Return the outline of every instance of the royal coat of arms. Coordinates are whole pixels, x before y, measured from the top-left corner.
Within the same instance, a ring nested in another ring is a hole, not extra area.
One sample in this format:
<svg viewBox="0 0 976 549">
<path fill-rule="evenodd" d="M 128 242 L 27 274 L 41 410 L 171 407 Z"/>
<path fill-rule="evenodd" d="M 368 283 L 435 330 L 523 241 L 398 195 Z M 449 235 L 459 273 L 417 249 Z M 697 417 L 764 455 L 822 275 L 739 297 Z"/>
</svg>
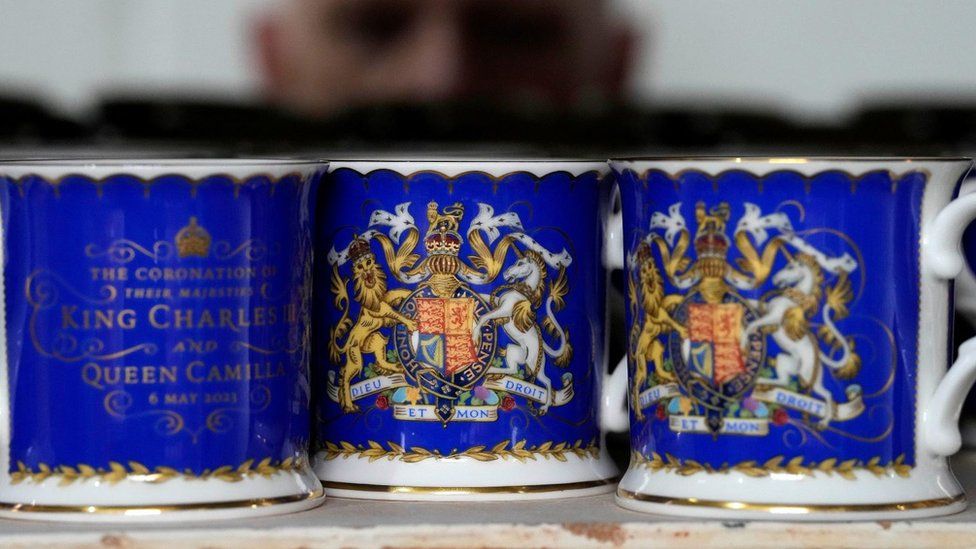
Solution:
<svg viewBox="0 0 976 549">
<path fill-rule="evenodd" d="M 327 258 L 332 268 L 331 293 L 335 307 L 343 314 L 330 330 L 329 353 L 338 370 L 329 372 L 329 395 L 347 414 L 359 410 L 358 400 L 375 395 L 373 407 L 391 411 L 396 419 L 410 421 L 496 421 L 499 409 L 506 412 L 518 406 L 517 396 L 533 414 L 545 414 L 551 406 L 567 404 L 573 397 L 573 374 L 563 371 L 554 386 L 550 368 L 567 368 L 573 354 L 569 335 L 556 318 L 569 290 L 566 270 L 573 260 L 565 248 L 555 254 L 525 232 L 518 214 L 511 212 L 495 215 L 492 206 L 481 203 L 463 238 L 464 205 L 457 203 L 441 208 L 432 201 L 426 208 L 427 228 L 422 239 L 407 202 L 397 205 L 392 212 L 378 209 L 371 214 L 369 226 L 339 251 L 334 245 Z M 472 253 L 465 259 L 460 255 L 465 246 Z M 388 287 L 391 276 L 398 288 Z"/>
<path fill-rule="evenodd" d="M 629 298 L 633 323 L 630 339 L 633 411 L 640 421 L 653 406 L 659 419 L 667 419 L 670 430 L 677 432 L 766 436 L 769 423 L 802 422 L 819 431 L 831 423 L 853 419 L 864 411 L 860 386 L 849 382 L 841 398 L 824 385 L 825 375 L 847 383 L 860 371 L 861 362 L 852 336 L 843 334 L 836 324 L 848 316 L 852 293 L 850 277 L 859 265 L 850 252 L 833 256 L 818 249 L 794 229 L 788 215 L 780 211 L 764 216 L 758 206 L 747 202 L 730 239 L 727 231 L 732 212 L 725 202 L 710 206 L 700 202 L 694 206 L 696 230 L 692 238 L 679 203 L 653 215 L 649 233 L 638 241 L 630 257 Z M 728 257 L 733 246 L 739 255 L 733 263 Z"/>
</svg>

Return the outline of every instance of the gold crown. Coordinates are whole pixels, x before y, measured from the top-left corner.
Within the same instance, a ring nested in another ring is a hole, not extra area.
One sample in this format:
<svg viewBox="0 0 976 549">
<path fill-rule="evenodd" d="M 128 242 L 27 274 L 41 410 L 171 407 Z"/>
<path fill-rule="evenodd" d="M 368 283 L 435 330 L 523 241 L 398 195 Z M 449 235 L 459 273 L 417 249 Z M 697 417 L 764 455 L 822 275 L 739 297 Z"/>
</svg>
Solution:
<svg viewBox="0 0 976 549">
<path fill-rule="evenodd" d="M 177 232 L 175 239 L 179 257 L 186 257 L 190 256 L 207 257 L 209 254 L 209 250 L 211 242 L 211 236 L 204 228 L 197 224 L 197 217 L 190 217 L 189 223 Z"/>
<path fill-rule="evenodd" d="M 460 250 L 462 240 L 458 231 L 464 211 L 462 203 L 456 203 L 443 209 L 443 213 L 438 211 L 438 204 L 431 201 L 428 205 L 427 215 L 430 225 L 424 243 L 428 254 L 439 255 L 457 255 Z"/>
<path fill-rule="evenodd" d="M 713 258 L 725 260 L 729 246 L 729 240 L 725 233 L 726 227 L 730 214 L 728 203 L 723 202 L 707 212 L 704 203 L 698 202 L 696 206 L 696 219 L 698 226 L 695 241 L 695 248 L 700 259 Z"/>
<path fill-rule="evenodd" d="M 370 245 L 368 241 L 355 235 L 351 244 L 349 245 L 348 252 L 349 259 L 355 263 L 364 258 L 373 255 Z"/>
</svg>

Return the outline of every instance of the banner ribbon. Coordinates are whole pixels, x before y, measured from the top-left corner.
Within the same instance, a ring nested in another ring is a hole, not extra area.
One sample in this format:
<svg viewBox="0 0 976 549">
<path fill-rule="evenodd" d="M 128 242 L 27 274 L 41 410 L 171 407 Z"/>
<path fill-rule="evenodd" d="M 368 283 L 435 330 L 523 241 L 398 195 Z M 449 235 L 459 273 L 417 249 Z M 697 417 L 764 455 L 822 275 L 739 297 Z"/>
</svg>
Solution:
<svg viewBox="0 0 976 549">
<path fill-rule="evenodd" d="M 768 432 L 768 420 L 764 419 L 724 418 L 719 434 L 754 436 L 766 436 Z M 686 433 L 711 433 L 706 423 L 706 418 L 702 416 L 673 415 L 669 417 L 669 427 L 673 432 Z"/>
<path fill-rule="evenodd" d="M 407 382 L 404 375 L 399 373 L 390 375 L 376 377 L 350 385 L 349 391 L 351 399 L 355 401 L 385 390 L 394 388 L 410 386 Z M 335 379 L 335 372 L 329 371 L 328 375 L 327 392 L 330 399 L 339 403 L 339 388 Z"/>
<path fill-rule="evenodd" d="M 667 383 L 651 387 L 639 394 L 638 400 L 640 409 L 645 409 L 663 399 L 680 396 L 680 389 L 677 383 Z"/>
<path fill-rule="evenodd" d="M 828 409 L 826 402 L 811 396 L 798 393 L 779 387 L 771 387 L 757 386 L 751 394 L 754 399 L 775 404 L 801 412 L 807 413 L 818 418 L 828 418 L 832 421 L 844 421 L 852 419 L 864 412 L 865 408 L 861 393 L 852 393 L 849 401 L 835 404 L 833 410 Z"/>
<path fill-rule="evenodd" d="M 394 404 L 393 409 L 395 419 L 409 421 L 431 421 L 442 422 L 441 418 L 437 415 L 435 405 Z M 455 406 L 454 414 L 450 421 L 491 422 L 497 420 L 497 406 Z"/>
<path fill-rule="evenodd" d="M 549 391 L 545 388 L 530 382 L 507 375 L 500 378 L 485 381 L 483 386 L 489 389 L 513 393 L 542 404 L 549 402 L 552 406 L 560 406 L 566 404 L 573 398 L 574 392 L 571 374 L 567 373 L 562 376 L 564 387 L 554 392 L 551 403 L 549 397 Z"/>
</svg>

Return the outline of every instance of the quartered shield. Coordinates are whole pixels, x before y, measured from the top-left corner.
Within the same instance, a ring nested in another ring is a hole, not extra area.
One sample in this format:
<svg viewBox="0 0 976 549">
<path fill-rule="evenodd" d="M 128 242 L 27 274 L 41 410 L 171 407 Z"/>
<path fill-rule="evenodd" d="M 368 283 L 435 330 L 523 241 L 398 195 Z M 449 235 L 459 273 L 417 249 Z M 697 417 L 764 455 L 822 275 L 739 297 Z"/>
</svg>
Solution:
<svg viewBox="0 0 976 549">
<path fill-rule="evenodd" d="M 492 322 L 482 327 L 478 339 L 472 336 L 478 318 L 489 311 L 487 305 L 479 295 L 463 285 L 457 289 L 451 297 L 439 297 L 428 287 L 418 289 L 401 304 L 400 313 L 417 321 L 417 331 L 409 332 L 403 324 L 396 327 L 394 335 L 398 355 L 408 374 L 428 393 L 437 398 L 435 409 L 439 418 L 445 422 L 453 418 L 455 401 L 463 393 L 469 390 L 481 380 L 487 371 L 496 349 L 496 328 Z"/>
<path fill-rule="evenodd" d="M 759 315 L 738 295 L 730 293 L 725 295 L 720 303 L 707 303 L 699 293 L 693 293 L 682 302 L 674 314 L 675 320 L 687 328 L 687 341 L 676 332 L 671 333 L 669 344 L 670 356 L 676 375 L 687 392 L 705 409 L 706 423 L 712 432 L 717 433 L 721 428 L 726 407 L 738 401 L 754 384 L 765 355 L 765 337 L 759 330 L 751 334 L 743 349 L 741 340 L 744 328 Z"/>
</svg>

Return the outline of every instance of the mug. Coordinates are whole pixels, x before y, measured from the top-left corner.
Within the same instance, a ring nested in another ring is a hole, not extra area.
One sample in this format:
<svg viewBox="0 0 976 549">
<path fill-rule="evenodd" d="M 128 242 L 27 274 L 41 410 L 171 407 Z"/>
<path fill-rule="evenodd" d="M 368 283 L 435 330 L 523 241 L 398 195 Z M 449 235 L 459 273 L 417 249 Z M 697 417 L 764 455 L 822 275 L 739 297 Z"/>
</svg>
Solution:
<svg viewBox="0 0 976 549">
<path fill-rule="evenodd" d="M 834 520 L 912 518 L 957 512 L 965 507 L 964 492 L 949 470 L 946 458 L 960 447 L 957 415 L 976 374 L 976 340 L 962 344 L 956 364 L 946 372 L 950 343 L 950 281 L 964 265 L 959 247 L 963 229 L 976 212 L 974 195 L 951 202 L 970 160 L 936 158 L 700 158 L 612 160 L 622 196 L 622 232 L 626 251 L 632 460 L 617 492 L 617 502 L 628 509 L 699 517 Z"/>
<path fill-rule="evenodd" d="M 327 164 L 306 161 L 241 159 L 173 160 L 65 160 L 0 162 L 3 263 L 0 340 L 0 514 L 18 518 L 97 521 L 122 519 L 181 520 L 263 515 L 310 508 L 322 502 L 323 491 L 308 462 L 310 389 L 308 377 L 311 262 L 311 200 Z"/>
<path fill-rule="evenodd" d="M 317 450 L 314 467 L 330 495 L 358 498 L 432 500 L 547 498 L 610 492 L 617 472 L 604 447 L 600 428 L 601 386 L 606 365 L 605 332 L 606 277 L 602 265 L 608 188 L 605 161 L 416 160 L 333 161 L 318 209 L 316 278 L 314 379 L 317 392 Z"/>
</svg>

